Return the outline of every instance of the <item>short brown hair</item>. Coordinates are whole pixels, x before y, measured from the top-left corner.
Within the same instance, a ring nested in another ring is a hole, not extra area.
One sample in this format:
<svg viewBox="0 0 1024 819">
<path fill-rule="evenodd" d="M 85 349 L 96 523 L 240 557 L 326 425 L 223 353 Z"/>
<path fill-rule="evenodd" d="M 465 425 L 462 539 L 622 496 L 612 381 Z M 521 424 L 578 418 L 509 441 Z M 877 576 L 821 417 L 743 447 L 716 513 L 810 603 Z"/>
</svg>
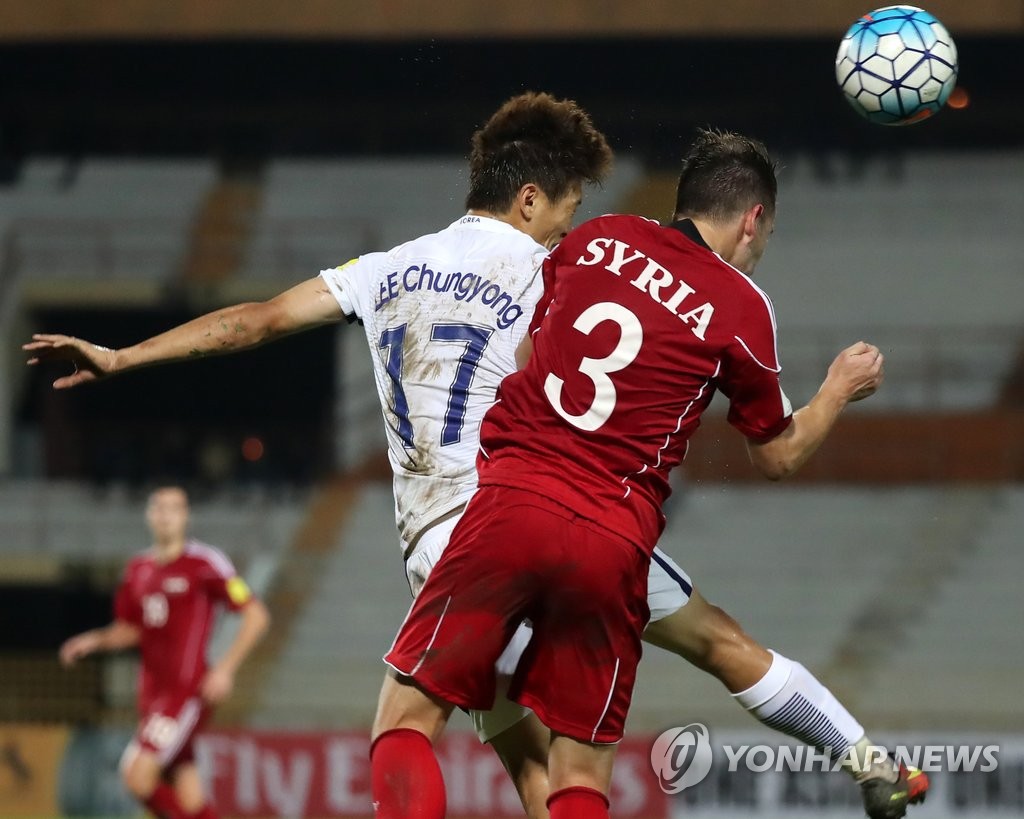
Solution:
<svg viewBox="0 0 1024 819">
<path fill-rule="evenodd" d="M 564 197 L 575 183 L 600 183 L 607 174 L 612 164 L 612 153 L 603 134 L 594 127 L 588 114 L 573 100 L 559 100 L 546 93 L 527 92 L 507 100 L 472 137 L 470 161 L 470 188 L 466 202 L 467 208 L 501 213 L 511 207 L 519 190 L 527 183 L 536 184 L 550 200 L 556 201 Z"/>
<path fill-rule="evenodd" d="M 691 216 L 719 220 L 732 218 L 757 204 L 762 204 L 770 215 L 774 215 L 777 195 L 776 163 L 771 159 L 764 144 L 757 140 L 731 132 L 714 129 L 700 129 L 696 138 L 685 155 L 678 184 L 675 214 L 676 218 Z"/>
</svg>

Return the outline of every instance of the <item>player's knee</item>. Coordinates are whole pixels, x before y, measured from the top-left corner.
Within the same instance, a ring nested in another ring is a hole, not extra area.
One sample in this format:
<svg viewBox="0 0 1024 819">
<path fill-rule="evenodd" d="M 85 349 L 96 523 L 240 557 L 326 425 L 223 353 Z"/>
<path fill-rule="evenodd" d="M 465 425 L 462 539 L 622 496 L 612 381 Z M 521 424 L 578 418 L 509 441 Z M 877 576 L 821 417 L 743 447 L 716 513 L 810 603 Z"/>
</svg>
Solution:
<svg viewBox="0 0 1024 819">
<path fill-rule="evenodd" d="M 550 792 L 554 793 L 567 788 L 578 787 L 594 789 L 605 795 L 609 792 L 615 753 L 615 745 L 596 745 L 563 735 L 553 734 L 549 755 L 548 770 Z"/>
<path fill-rule="evenodd" d="M 547 751 L 550 740 L 550 734 L 534 715 L 530 715 L 493 737 L 491 743 L 514 784 L 529 819 L 547 819 L 548 813 L 546 802 L 550 792 L 547 765 Z"/>
<path fill-rule="evenodd" d="M 548 819 L 547 800 L 550 791 L 546 766 L 528 764 L 517 771 L 512 778 L 524 809 L 529 819 Z"/>
<path fill-rule="evenodd" d="M 709 603 L 695 592 L 689 603 L 675 612 L 649 626 L 645 635 L 648 641 L 674 653 L 701 669 L 712 673 L 748 648 L 752 641 L 735 620 L 722 609 Z"/>
<path fill-rule="evenodd" d="M 707 632 L 712 642 L 720 645 L 741 648 L 751 639 L 736 620 L 721 608 L 712 604 L 708 604 L 709 614 L 707 618 Z"/>
<path fill-rule="evenodd" d="M 672 651 L 704 671 L 717 675 L 743 662 L 743 658 L 761 648 L 757 644 L 728 613 L 702 599 L 696 599 L 675 615 L 671 615 L 658 625 L 659 629 L 655 635 L 655 642 Z"/>
<path fill-rule="evenodd" d="M 445 702 L 418 687 L 411 678 L 398 676 L 389 672 L 384 681 L 370 737 L 374 742 L 382 733 L 398 728 L 406 728 L 416 730 L 427 736 L 433 743 L 442 732 L 453 707 L 450 703 Z"/>
<path fill-rule="evenodd" d="M 764 651 L 742 628 L 739 623 L 718 606 L 708 604 L 708 613 L 705 618 L 703 635 L 706 648 L 705 662 L 710 670 L 715 671 L 731 666 L 748 654 Z"/>
</svg>

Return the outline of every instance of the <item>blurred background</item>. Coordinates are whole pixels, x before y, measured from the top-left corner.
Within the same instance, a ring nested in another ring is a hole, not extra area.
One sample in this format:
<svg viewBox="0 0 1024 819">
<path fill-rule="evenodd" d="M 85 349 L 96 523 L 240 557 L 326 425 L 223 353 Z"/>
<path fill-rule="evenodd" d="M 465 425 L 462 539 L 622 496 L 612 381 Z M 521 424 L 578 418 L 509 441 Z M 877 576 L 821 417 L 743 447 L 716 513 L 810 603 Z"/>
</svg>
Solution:
<svg viewBox="0 0 1024 819">
<path fill-rule="evenodd" d="M 765 4 L 744 0 L 523 0 L 508 2 L 393 0 L 104 0 L 0 4 L 0 815 L 131 815 L 115 769 L 133 724 L 135 658 L 104 657 L 61 671 L 55 651 L 66 636 L 110 621 L 112 592 L 127 558 L 148 545 L 142 504 L 154 483 L 179 481 L 193 493 L 193 534 L 227 551 L 274 612 L 273 631 L 244 670 L 200 757 L 225 815 L 341 816 L 369 814 L 364 753 L 385 651 L 408 606 L 375 391 L 361 330 L 341 325 L 303 334 L 248 354 L 145 371 L 65 394 L 50 389 L 61 368 L 27 369 L 19 346 L 34 332 L 63 332 L 116 348 L 223 305 L 266 298 L 326 268 L 447 225 L 463 212 L 469 136 L 507 96 L 529 89 L 578 99 L 618 154 L 612 179 L 588 195 L 579 218 L 616 210 L 668 218 L 680 153 L 698 125 L 733 128 L 763 139 L 782 162 L 777 230 L 757 278 L 776 303 L 784 386 L 795 405 L 811 398 L 837 350 L 864 337 L 884 350 L 888 377 L 881 393 L 852 408 L 801 476 L 781 486 L 759 483 L 718 401 L 690 448 L 662 544 L 704 591 L 764 643 L 806 664 L 877 737 L 994 737 L 1005 750 L 998 772 L 941 776 L 921 816 L 1004 816 L 1024 813 L 1023 600 L 1024 498 L 1024 0 L 931 0 L 927 6 L 950 30 L 961 53 L 958 105 L 912 128 L 885 128 L 862 121 L 839 95 L 833 70 L 840 37 L 871 5 L 843 0 Z M 660 650 L 646 651 L 617 782 L 621 815 L 859 815 L 856 790 L 844 778 L 803 793 L 727 776 L 686 803 L 665 801 L 645 759 L 651 736 L 669 726 L 702 722 L 729 735 L 773 741 L 709 678 Z M 516 815 L 516 805 L 490 755 L 457 731 L 447 751 L 453 815 Z M 232 637 L 228 622 L 213 650 Z"/>
</svg>

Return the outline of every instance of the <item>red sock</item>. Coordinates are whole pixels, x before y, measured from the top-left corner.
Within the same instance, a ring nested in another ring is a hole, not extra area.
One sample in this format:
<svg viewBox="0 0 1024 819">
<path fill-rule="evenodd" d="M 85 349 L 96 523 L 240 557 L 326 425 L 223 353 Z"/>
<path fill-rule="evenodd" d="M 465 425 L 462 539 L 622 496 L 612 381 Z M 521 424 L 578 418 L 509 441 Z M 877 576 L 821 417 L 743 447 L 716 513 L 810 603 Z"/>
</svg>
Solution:
<svg viewBox="0 0 1024 819">
<path fill-rule="evenodd" d="M 609 800 L 605 795 L 594 789 L 579 786 L 565 788 L 551 794 L 547 801 L 547 805 L 551 819 L 607 819 L 609 815 Z"/>
<path fill-rule="evenodd" d="M 211 804 L 207 803 L 201 809 L 190 816 L 190 819 L 220 819 L 218 814 Z"/>
<path fill-rule="evenodd" d="M 154 791 L 143 803 L 148 810 L 159 819 L 189 819 L 189 815 L 182 808 L 172 787 L 167 782 L 159 782 Z"/>
<path fill-rule="evenodd" d="M 412 729 L 395 729 L 384 732 L 376 739 L 370 748 L 371 766 L 371 784 L 375 815 L 379 819 L 443 819 L 446 812 L 446 796 L 442 774 L 430 742 L 424 734 Z"/>
</svg>

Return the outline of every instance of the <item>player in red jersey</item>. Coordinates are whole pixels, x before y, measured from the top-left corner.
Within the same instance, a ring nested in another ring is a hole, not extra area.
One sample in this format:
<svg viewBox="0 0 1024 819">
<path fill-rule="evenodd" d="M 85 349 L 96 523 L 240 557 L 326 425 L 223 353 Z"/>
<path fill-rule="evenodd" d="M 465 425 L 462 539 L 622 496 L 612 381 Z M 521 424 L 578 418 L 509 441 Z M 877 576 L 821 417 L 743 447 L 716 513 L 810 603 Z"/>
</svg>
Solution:
<svg viewBox="0 0 1024 819">
<path fill-rule="evenodd" d="M 797 469 L 816 450 L 847 403 L 871 394 L 882 381 L 882 357 L 875 347 L 859 342 L 837 356 L 817 397 L 795 414 L 779 385 L 772 304 L 749 278 L 773 229 L 776 188 L 774 166 L 760 144 L 731 134 L 703 133 L 681 179 L 678 220 L 668 228 L 633 216 L 602 217 L 571 232 L 545 264 L 546 290 L 530 331 L 536 347 L 524 370 L 505 379 L 482 428 L 479 490 L 385 659 L 393 669 L 381 694 L 372 755 L 374 797 L 381 817 L 444 814 L 443 784 L 429 743 L 441 732 L 453 705 L 486 709 L 494 697 L 494 660 L 523 616 L 533 621 L 534 635 L 513 680 L 509 696 L 534 709 L 553 733 L 549 755 L 551 816 L 605 815 L 614 745 L 621 735 L 648 613 L 641 578 L 664 521 L 660 506 L 668 494 L 667 472 L 683 459 L 689 438 L 717 388 L 730 399 L 729 421 L 748 438 L 753 463 L 769 478 L 778 479 Z"/>
<path fill-rule="evenodd" d="M 113 623 L 72 637 L 60 648 L 60 660 L 67 666 L 92 653 L 138 647 L 142 650 L 138 702 L 140 717 L 138 730 L 123 756 L 121 769 L 125 787 L 159 819 L 215 819 L 217 814 L 205 797 L 193 754 L 193 738 L 214 707 L 232 694 L 235 672 L 266 630 L 270 620 L 265 606 L 251 592 L 224 553 L 187 537 L 188 505 L 186 493 L 179 487 L 162 487 L 151 494 L 145 515 L 154 540 L 151 550 L 130 560 L 115 598 Z M 241 614 L 241 628 L 230 647 L 214 666 L 207 667 L 206 651 L 216 612 L 221 605 Z"/>
</svg>

